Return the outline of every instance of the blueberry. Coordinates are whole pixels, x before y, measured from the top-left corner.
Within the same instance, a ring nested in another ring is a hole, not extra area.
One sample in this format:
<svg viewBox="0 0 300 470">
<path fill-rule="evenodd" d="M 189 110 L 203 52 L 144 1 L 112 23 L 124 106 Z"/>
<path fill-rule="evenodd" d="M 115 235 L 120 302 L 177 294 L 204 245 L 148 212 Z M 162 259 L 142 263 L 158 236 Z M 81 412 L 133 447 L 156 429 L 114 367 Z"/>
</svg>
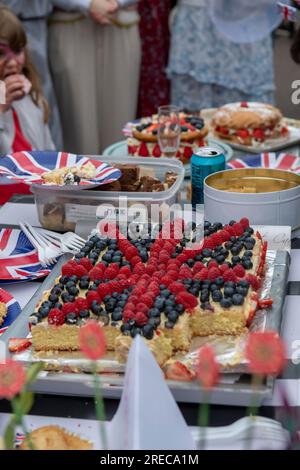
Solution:
<svg viewBox="0 0 300 470">
<path fill-rule="evenodd" d="M 235 220 L 231 220 L 229 223 L 230 226 L 232 226 L 237 222 Z"/>
<path fill-rule="evenodd" d="M 154 318 L 150 318 L 148 322 L 148 324 L 149 324 L 155 328 L 155 329 L 159 326 L 161 322 L 161 318 L 160 317 L 156 317 Z"/>
<path fill-rule="evenodd" d="M 237 305 L 238 306 L 243 304 L 244 303 L 244 299 L 243 295 L 239 294 L 235 294 L 234 296 L 233 294 L 232 301 L 233 305 Z"/>
<path fill-rule="evenodd" d="M 223 255 L 219 255 L 215 258 L 218 264 L 222 264 L 225 260 L 225 256 Z"/>
<path fill-rule="evenodd" d="M 79 285 L 80 289 L 88 289 L 89 285 L 89 281 L 84 280 L 80 280 Z"/>
<path fill-rule="evenodd" d="M 212 311 L 213 312 L 214 310 L 212 306 L 209 302 L 203 302 L 205 303 L 201 303 L 200 307 L 202 308 L 200 309 Z"/>
<path fill-rule="evenodd" d="M 244 231 L 251 235 L 255 232 L 254 231 L 252 227 L 246 227 L 248 228 Z"/>
<path fill-rule="evenodd" d="M 192 295 L 197 296 L 198 296 L 200 289 L 199 289 L 195 287 L 191 288 L 190 287 L 189 291 Z"/>
<path fill-rule="evenodd" d="M 124 308 L 126 304 L 126 300 L 120 300 L 122 301 L 118 301 L 117 306 L 123 308 Z"/>
<path fill-rule="evenodd" d="M 106 243 L 100 240 L 95 243 L 95 247 L 99 249 L 101 251 L 103 251 L 106 247 Z"/>
<path fill-rule="evenodd" d="M 173 310 L 166 316 L 168 316 L 168 320 L 174 323 L 176 323 L 178 319 L 179 315 L 175 310 Z"/>
<path fill-rule="evenodd" d="M 114 311 L 115 307 L 115 303 L 112 299 L 111 301 L 107 302 L 105 306 L 105 307 L 107 311 L 108 312 L 110 313 Z"/>
<path fill-rule="evenodd" d="M 220 290 L 216 290 L 212 293 L 212 297 L 213 301 L 218 302 L 220 302 L 222 300 L 223 296 L 221 291 Z"/>
<path fill-rule="evenodd" d="M 103 300 L 104 300 L 105 303 L 111 300 L 111 296 L 110 295 L 106 295 Z"/>
<path fill-rule="evenodd" d="M 204 221 L 204 228 L 207 229 L 211 226 L 211 223 L 208 221 Z"/>
<path fill-rule="evenodd" d="M 79 289 L 77 287 L 73 286 L 69 288 L 68 291 L 70 295 L 74 295 L 75 297 L 78 296 L 79 292 Z"/>
<path fill-rule="evenodd" d="M 209 291 L 207 290 L 203 290 L 201 293 L 200 297 L 201 303 L 206 302 L 209 300 Z"/>
<path fill-rule="evenodd" d="M 220 302 L 221 306 L 224 308 L 230 308 L 232 306 L 232 302 L 230 298 L 223 298 Z"/>
<path fill-rule="evenodd" d="M 120 328 L 122 333 L 124 334 L 128 332 L 130 332 L 131 327 L 129 323 L 125 323 L 123 324 L 122 324 Z"/>
<path fill-rule="evenodd" d="M 160 316 L 160 310 L 157 308 L 151 308 L 148 313 L 150 318 L 156 317 Z"/>
<path fill-rule="evenodd" d="M 225 287 L 224 290 L 224 296 L 227 297 L 232 297 L 235 293 L 235 289 L 232 287 Z"/>
<path fill-rule="evenodd" d="M 236 285 L 235 282 L 231 281 L 227 281 L 224 285 L 226 287 L 230 287 L 235 288 Z"/>
<path fill-rule="evenodd" d="M 219 287 L 222 287 L 224 285 L 224 281 L 223 277 L 219 276 L 221 277 L 219 277 L 215 280 L 215 284 Z"/>
<path fill-rule="evenodd" d="M 175 306 L 175 310 L 180 314 L 182 314 L 185 310 L 184 306 L 182 304 L 178 304 Z"/>
<path fill-rule="evenodd" d="M 99 316 L 100 314 L 103 310 L 103 309 L 100 305 L 96 303 L 92 303 L 91 306 L 91 310 L 95 315 Z"/>
<path fill-rule="evenodd" d="M 107 262 L 111 262 L 112 260 L 112 256 L 109 254 L 105 253 L 102 257 L 102 261 L 103 260 Z"/>
<path fill-rule="evenodd" d="M 165 290 L 161 290 L 160 295 L 166 298 L 168 298 L 171 294 L 171 292 L 167 289 L 163 289 Z"/>
<path fill-rule="evenodd" d="M 197 263 L 198 261 L 202 261 L 203 257 L 202 255 L 198 254 L 194 257 L 194 259 Z"/>
<path fill-rule="evenodd" d="M 174 306 L 175 302 L 176 301 L 172 300 L 170 298 L 165 300 L 165 305 L 166 307 L 170 306 Z"/>
<path fill-rule="evenodd" d="M 154 308 L 156 308 L 160 310 L 161 312 L 164 308 L 165 304 L 165 300 L 164 299 L 160 299 L 158 297 L 154 303 Z"/>
<path fill-rule="evenodd" d="M 208 248 L 204 249 L 202 253 L 204 257 L 208 257 L 207 258 L 211 257 L 212 253 L 212 250 Z"/>
<path fill-rule="evenodd" d="M 116 311 L 112 312 L 112 320 L 114 321 L 118 321 L 122 320 L 122 312 L 119 312 Z"/>
<path fill-rule="evenodd" d="M 249 250 L 246 250 L 243 255 L 244 258 L 251 258 L 253 256 L 253 252 Z"/>
<path fill-rule="evenodd" d="M 162 285 L 159 285 L 159 289 L 162 290 L 168 289 L 167 288 L 164 284 L 160 284 Z"/>
<path fill-rule="evenodd" d="M 143 336 L 147 339 L 150 340 L 153 338 L 154 334 L 154 329 L 152 325 L 148 323 L 149 324 L 144 325 L 142 329 Z"/>
<path fill-rule="evenodd" d="M 68 293 L 69 292 L 63 292 L 61 296 L 61 300 L 65 303 L 67 303 L 69 301 L 69 297 L 70 297 Z"/>
<path fill-rule="evenodd" d="M 249 288 L 250 284 L 246 279 L 242 279 L 238 281 L 238 286 L 245 287 L 245 288 Z"/>
<path fill-rule="evenodd" d="M 42 306 L 38 309 L 38 312 L 41 316 L 42 318 L 46 318 L 48 315 L 50 311 L 51 307 L 46 306 Z"/>
<path fill-rule="evenodd" d="M 231 252 L 233 256 L 235 256 L 239 254 L 241 250 L 240 249 L 238 246 L 234 245 L 231 249 Z"/>
<path fill-rule="evenodd" d="M 119 297 L 119 293 L 117 292 L 113 292 L 111 296 L 112 297 L 115 299 L 117 299 Z"/>
<path fill-rule="evenodd" d="M 208 289 L 211 283 L 212 282 L 208 279 L 207 279 L 202 282 L 202 286 L 207 288 Z"/>
<path fill-rule="evenodd" d="M 232 259 L 231 260 L 233 264 L 239 264 L 241 262 L 241 258 L 238 256 L 232 256 Z"/>
<path fill-rule="evenodd" d="M 88 310 L 81 310 L 79 314 L 79 317 L 83 319 L 87 318 L 91 315 L 90 314 Z"/>
<path fill-rule="evenodd" d="M 252 250 L 253 249 L 253 245 L 251 243 L 247 243 L 247 241 L 244 245 L 245 249 L 248 251 Z"/>
<path fill-rule="evenodd" d="M 188 259 L 187 261 L 187 265 L 192 268 L 193 267 L 195 263 L 193 259 Z"/>
<path fill-rule="evenodd" d="M 77 324 L 77 315 L 74 313 L 69 313 L 66 315 L 65 322 L 68 324 L 72 325 Z"/>
<path fill-rule="evenodd" d="M 75 275 L 73 275 L 70 277 L 70 281 L 75 282 L 73 283 L 77 283 L 78 279 L 79 278 Z"/>
<path fill-rule="evenodd" d="M 53 306 L 56 308 L 61 309 L 62 307 L 62 303 L 58 302 Z"/>
<path fill-rule="evenodd" d="M 97 291 L 98 289 L 97 285 L 93 283 L 93 284 L 88 287 L 88 290 L 91 291 Z"/>
<path fill-rule="evenodd" d="M 253 264 L 250 259 L 245 259 L 247 260 L 243 260 L 242 264 L 245 269 L 247 270 L 252 269 L 253 265 Z"/>
<path fill-rule="evenodd" d="M 51 294 L 49 297 L 49 301 L 53 303 L 56 303 L 58 301 L 59 297 L 55 294 Z"/>
<path fill-rule="evenodd" d="M 165 328 L 169 329 L 173 329 L 174 327 L 174 323 L 168 320 L 168 321 L 165 322 Z"/>
<path fill-rule="evenodd" d="M 60 293 L 61 295 L 62 289 L 57 286 L 56 286 L 51 290 L 51 294 L 58 295 L 59 297 Z"/>
<path fill-rule="evenodd" d="M 225 242 L 225 248 L 229 250 L 230 249 L 232 248 L 233 244 L 234 243 L 230 241 L 226 241 L 228 242 Z"/>
<path fill-rule="evenodd" d="M 248 292 L 248 288 L 242 287 L 241 286 L 237 286 L 236 291 L 237 293 L 243 295 L 241 296 L 246 297 Z"/>
</svg>

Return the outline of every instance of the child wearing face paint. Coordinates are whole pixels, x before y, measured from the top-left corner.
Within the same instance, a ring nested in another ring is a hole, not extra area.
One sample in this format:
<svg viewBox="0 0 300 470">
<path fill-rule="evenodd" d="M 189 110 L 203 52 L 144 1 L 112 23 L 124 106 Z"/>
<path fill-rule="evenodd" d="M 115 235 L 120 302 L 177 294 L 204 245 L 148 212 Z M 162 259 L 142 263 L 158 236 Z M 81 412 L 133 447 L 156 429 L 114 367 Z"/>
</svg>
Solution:
<svg viewBox="0 0 300 470">
<path fill-rule="evenodd" d="M 41 89 L 38 75 L 30 60 L 26 46 L 27 40 L 22 24 L 10 10 L 0 4 L 0 77 L 1 85 L 0 108 L 0 165 L 2 155 L 20 151 L 41 150 L 54 150 L 54 146 L 48 125 L 49 112 L 47 103 Z M 15 184 L 1 177 L 0 182 L 0 204 L 6 201 L 14 194 L 28 194 L 28 186 L 21 184 Z"/>
</svg>

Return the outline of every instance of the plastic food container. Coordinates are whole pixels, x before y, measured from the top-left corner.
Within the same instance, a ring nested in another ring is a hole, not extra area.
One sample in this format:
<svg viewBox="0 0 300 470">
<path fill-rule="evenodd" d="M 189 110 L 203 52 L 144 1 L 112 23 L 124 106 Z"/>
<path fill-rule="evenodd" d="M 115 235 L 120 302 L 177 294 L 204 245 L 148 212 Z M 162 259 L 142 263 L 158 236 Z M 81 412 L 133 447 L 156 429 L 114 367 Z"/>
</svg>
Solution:
<svg viewBox="0 0 300 470">
<path fill-rule="evenodd" d="M 74 231 L 77 222 L 85 220 L 98 219 L 106 217 L 114 217 L 124 205 L 131 208 L 129 216 L 134 218 L 134 214 L 138 215 L 138 203 L 146 207 L 150 218 L 151 214 L 151 208 L 158 205 L 160 215 L 169 207 L 179 202 L 180 194 L 180 188 L 184 179 L 184 168 L 181 162 L 174 159 L 162 158 L 157 159 L 153 158 L 123 157 L 124 158 L 109 156 L 93 156 L 92 159 L 100 159 L 101 161 L 117 165 L 131 164 L 139 167 L 150 175 L 164 182 L 166 172 L 173 172 L 177 174 L 177 179 L 173 185 L 164 191 L 156 192 L 129 192 L 101 191 L 101 185 L 92 190 L 75 189 L 69 191 L 57 189 L 33 187 L 30 189 L 34 195 L 40 223 L 44 228 L 61 232 Z"/>
<path fill-rule="evenodd" d="M 204 182 L 204 192 L 205 218 L 208 220 L 215 220 L 226 224 L 230 219 L 237 220 L 243 217 L 248 217 L 252 225 L 277 225 L 290 226 L 294 229 L 300 227 L 300 175 L 287 171 L 273 169 L 257 168 L 244 168 L 246 169 L 228 170 L 209 175 Z"/>
</svg>

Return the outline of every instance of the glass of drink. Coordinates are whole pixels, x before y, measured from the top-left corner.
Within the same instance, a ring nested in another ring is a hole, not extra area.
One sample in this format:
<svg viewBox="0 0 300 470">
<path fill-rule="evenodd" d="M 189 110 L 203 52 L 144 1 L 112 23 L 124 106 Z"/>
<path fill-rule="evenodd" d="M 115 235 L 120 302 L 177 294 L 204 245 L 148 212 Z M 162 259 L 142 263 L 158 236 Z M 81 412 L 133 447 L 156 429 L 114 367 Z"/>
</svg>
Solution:
<svg viewBox="0 0 300 470">
<path fill-rule="evenodd" d="M 180 126 L 179 109 L 178 107 L 171 105 L 163 106 L 158 108 L 158 140 L 162 154 L 166 157 L 176 157 L 177 152 L 179 148 L 180 142 L 180 136 L 181 130 Z"/>
</svg>

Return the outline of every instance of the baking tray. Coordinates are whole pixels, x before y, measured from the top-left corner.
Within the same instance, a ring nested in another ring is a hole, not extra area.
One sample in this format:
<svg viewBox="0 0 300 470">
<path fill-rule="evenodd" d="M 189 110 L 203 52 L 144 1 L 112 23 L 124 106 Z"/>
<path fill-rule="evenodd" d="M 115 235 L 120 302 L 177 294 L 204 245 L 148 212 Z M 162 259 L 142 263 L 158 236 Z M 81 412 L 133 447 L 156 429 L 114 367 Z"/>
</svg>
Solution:
<svg viewBox="0 0 300 470">
<path fill-rule="evenodd" d="M 91 375 L 83 373 L 77 373 L 51 372 L 43 371 L 31 389 L 39 393 L 53 394 L 69 396 L 93 396 L 93 381 Z M 290 254 L 285 251 L 277 251 L 275 259 L 273 277 L 271 287 L 271 296 L 273 300 L 273 306 L 267 316 L 266 329 L 271 329 L 280 332 L 286 288 L 290 263 Z M 213 391 L 211 395 L 211 403 L 216 404 L 236 406 L 249 406 L 253 397 L 253 391 L 250 384 L 250 376 L 246 374 L 227 374 L 222 377 L 222 382 Z M 54 281 L 61 271 L 61 266 L 72 256 L 64 255 L 58 262 L 51 273 L 45 280 L 23 310 L 21 314 L 9 329 L 2 335 L 1 340 L 5 343 L 8 355 L 8 342 L 10 338 L 21 337 L 26 337 L 29 332 L 29 318 L 44 292 L 52 286 Z M 202 398 L 202 392 L 198 383 L 186 382 L 168 381 L 168 385 L 175 399 L 179 402 L 200 403 Z M 115 399 L 121 397 L 123 385 L 123 376 L 108 374 L 101 374 L 103 397 Z M 256 393 L 260 404 L 265 400 L 272 397 L 274 381 L 270 376 Z"/>
</svg>

